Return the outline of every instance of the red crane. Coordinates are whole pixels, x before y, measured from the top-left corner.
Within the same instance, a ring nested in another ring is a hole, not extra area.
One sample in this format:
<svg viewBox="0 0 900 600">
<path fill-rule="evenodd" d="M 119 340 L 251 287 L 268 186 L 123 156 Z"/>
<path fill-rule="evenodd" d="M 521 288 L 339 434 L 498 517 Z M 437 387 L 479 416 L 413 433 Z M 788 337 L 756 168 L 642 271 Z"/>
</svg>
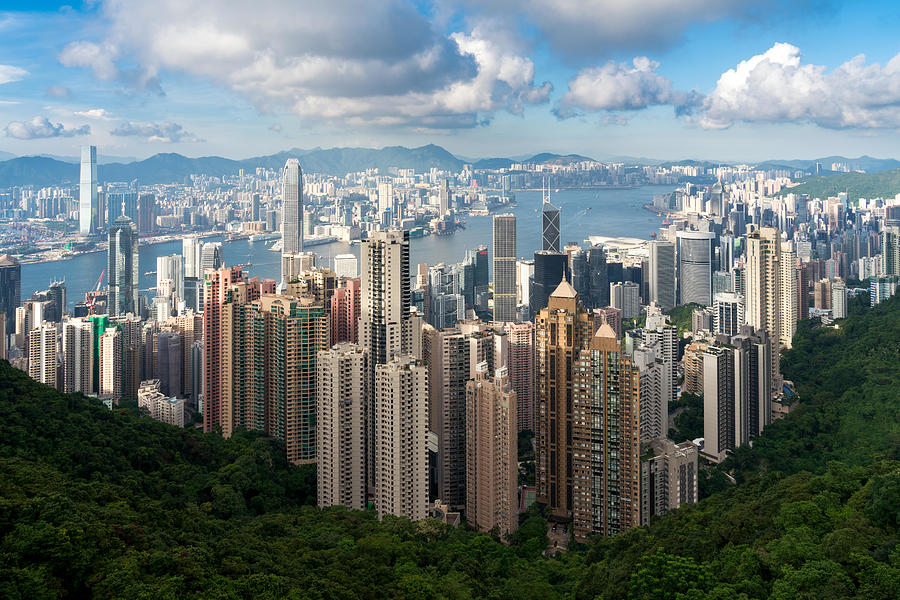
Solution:
<svg viewBox="0 0 900 600">
<path fill-rule="evenodd" d="M 94 305 L 96 297 L 100 290 L 103 278 L 105 274 L 105 267 L 101 272 L 100 276 L 96 285 L 92 293 L 89 293 L 88 303 L 89 311 L 89 315 L 94 315 Z"/>
</svg>

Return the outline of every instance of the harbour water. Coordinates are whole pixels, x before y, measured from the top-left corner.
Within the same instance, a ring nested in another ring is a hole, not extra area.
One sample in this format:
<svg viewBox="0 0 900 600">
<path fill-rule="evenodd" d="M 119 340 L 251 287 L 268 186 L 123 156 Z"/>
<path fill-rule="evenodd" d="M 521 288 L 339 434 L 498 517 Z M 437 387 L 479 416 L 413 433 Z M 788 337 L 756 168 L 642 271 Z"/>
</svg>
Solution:
<svg viewBox="0 0 900 600">
<path fill-rule="evenodd" d="M 553 194 L 551 199 L 561 210 L 561 243 L 573 242 L 582 243 L 589 236 L 618 236 L 650 239 L 651 233 L 657 230 L 662 220 L 642 206 L 651 203 L 654 195 L 672 191 L 675 186 L 648 186 L 631 189 L 585 190 L 562 190 Z M 102 270 L 106 267 L 107 257 L 105 251 L 76 256 L 68 260 L 22 265 L 22 300 L 29 298 L 34 291 L 45 289 L 52 280 L 66 280 L 69 309 L 95 286 Z M 464 258 L 466 250 L 482 245 L 491 248 L 492 229 L 490 216 L 466 216 L 466 228 L 447 236 L 428 236 L 411 240 L 410 257 L 413 273 L 417 263 L 433 264 L 458 262 Z M 268 250 L 275 241 L 257 242 L 243 239 L 222 243 L 226 264 L 247 264 L 251 276 L 278 279 L 280 272 L 280 253 Z M 517 216 L 517 254 L 521 257 L 531 257 L 541 244 L 540 220 L 541 194 L 540 190 L 516 192 L 516 204 L 508 211 Z M 155 285 L 155 274 L 157 257 L 182 253 L 181 240 L 139 247 L 140 288 L 145 295 L 155 295 L 150 289 Z M 314 246 L 320 266 L 331 266 L 334 255 L 349 253 L 359 256 L 359 246 L 340 242 Z M 205 241 L 221 241 L 221 238 L 209 238 Z"/>
</svg>

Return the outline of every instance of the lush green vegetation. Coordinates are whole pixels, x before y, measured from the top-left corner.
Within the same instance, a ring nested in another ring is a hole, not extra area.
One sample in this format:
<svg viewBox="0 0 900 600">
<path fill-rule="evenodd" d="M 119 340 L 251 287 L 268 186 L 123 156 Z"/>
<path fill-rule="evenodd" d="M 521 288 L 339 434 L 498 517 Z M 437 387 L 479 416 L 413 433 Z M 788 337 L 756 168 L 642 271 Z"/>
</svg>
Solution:
<svg viewBox="0 0 900 600">
<path fill-rule="evenodd" d="M 669 428 L 668 438 L 676 442 L 681 442 L 687 440 L 692 440 L 703 436 L 703 397 L 695 394 L 683 393 L 679 401 L 669 405 L 669 413 L 676 413 L 674 420 L 675 429 Z"/>
<path fill-rule="evenodd" d="M 678 306 L 666 312 L 670 318 L 670 322 L 677 327 L 679 338 L 681 338 L 685 332 L 691 333 L 692 329 L 692 320 L 693 310 L 697 308 L 703 308 L 701 305 L 695 303 Z"/>
<path fill-rule="evenodd" d="M 794 413 L 769 427 L 751 448 L 742 448 L 702 482 L 708 498 L 627 533 L 549 559 L 542 556 L 547 543 L 546 525 L 538 507 L 532 507 L 508 546 L 465 529 L 450 529 L 433 520 L 416 523 L 340 509 L 321 511 L 313 507 L 314 474 L 285 463 L 275 442 L 245 433 L 225 440 L 105 409 L 93 400 L 62 395 L 30 381 L 5 363 L 0 364 L 0 598 L 476 598 L 677 599 L 900 598 L 900 299 L 895 299 L 868 311 L 858 307 L 836 330 L 804 323 L 782 365 L 802 398 Z M 738 485 L 722 484 L 728 472 Z"/>
<path fill-rule="evenodd" d="M 836 197 L 839 192 L 848 192 L 849 202 L 854 203 L 860 198 L 893 198 L 895 194 L 900 193 L 900 168 L 872 173 L 840 173 L 809 177 L 796 186 L 783 189 L 781 195 L 789 193 L 802 194 L 808 194 L 813 198 L 823 199 L 830 197 Z"/>
</svg>

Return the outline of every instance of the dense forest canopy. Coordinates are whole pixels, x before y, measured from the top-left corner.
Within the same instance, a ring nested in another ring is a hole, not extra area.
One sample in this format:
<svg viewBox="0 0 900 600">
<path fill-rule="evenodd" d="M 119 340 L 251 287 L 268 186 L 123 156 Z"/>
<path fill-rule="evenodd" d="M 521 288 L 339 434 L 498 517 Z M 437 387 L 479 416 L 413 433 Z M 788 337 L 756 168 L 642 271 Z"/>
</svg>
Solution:
<svg viewBox="0 0 900 600">
<path fill-rule="evenodd" d="M 287 465 L 274 441 L 244 433 L 227 440 L 189 430 L 180 430 L 80 396 L 66 396 L 34 382 L 4 362 L 0 364 L 0 597 L 14 599 L 73 598 L 510 598 L 756 599 L 833 598 L 900 598 L 900 300 L 896 298 L 870 310 L 859 308 L 836 329 L 802 321 L 792 350 L 782 359 L 785 376 L 793 381 L 801 399 L 796 412 L 770 426 L 754 444 L 709 471 L 708 498 L 620 536 L 546 558 L 546 523 L 534 507 L 509 546 L 468 530 L 449 528 L 432 519 L 416 523 L 390 517 L 379 523 L 371 512 L 314 508 L 315 472 Z M 729 485 L 726 472 L 739 483 Z"/>
</svg>

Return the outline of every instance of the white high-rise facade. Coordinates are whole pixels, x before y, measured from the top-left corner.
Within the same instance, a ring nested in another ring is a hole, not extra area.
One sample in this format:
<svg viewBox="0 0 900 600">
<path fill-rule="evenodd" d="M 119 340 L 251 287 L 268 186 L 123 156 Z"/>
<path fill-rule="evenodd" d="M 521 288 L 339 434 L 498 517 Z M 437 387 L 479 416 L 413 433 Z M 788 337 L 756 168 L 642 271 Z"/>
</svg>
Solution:
<svg viewBox="0 0 900 600">
<path fill-rule="evenodd" d="M 97 155 L 97 150 L 95 146 L 82 146 L 81 151 L 80 184 L 79 191 L 79 233 L 84 236 L 98 232 L 100 214 L 98 192 Z"/>
<path fill-rule="evenodd" d="M 93 386 L 92 375 L 93 371 L 92 324 L 87 318 L 70 318 L 62 323 L 62 344 L 64 367 L 64 378 L 62 391 L 66 393 L 78 392 L 89 393 L 93 392 Z"/>
<path fill-rule="evenodd" d="M 358 510 L 366 509 L 365 418 L 369 399 L 368 353 L 357 344 L 345 342 L 318 353 L 316 367 L 316 397 L 317 403 L 316 426 L 317 485 L 317 503 L 319 507 L 338 505 Z"/>
<path fill-rule="evenodd" d="M 198 237 L 194 236 L 190 236 L 182 239 L 182 253 L 183 275 L 186 278 L 202 278 L 203 274 L 200 266 L 201 252 L 201 243 Z"/>
<path fill-rule="evenodd" d="M 42 322 L 28 332 L 28 366 L 29 376 L 36 381 L 53 387 L 57 387 L 57 372 L 58 368 L 57 349 L 57 343 L 58 331 L 55 323 Z"/>
<path fill-rule="evenodd" d="M 388 514 L 418 520 L 427 517 L 428 497 L 428 388 L 426 367 L 417 364 L 411 356 L 396 356 L 391 362 L 375 366 L 374 405 L 374 428 L 375 505 L 379 519 Z"/>
<path fill-rule="evenodd" d="M 303 214 L 302 191 L 302 173 L 298 159 L 288 159 L 283 170 L 282 191 L 283 204 L 282 209 L 282 255 L 299 253 L 303 251 L 302 234 L 302 218 Z M 281 289 L 285 289 L 288 282 L 283 271 L 282 273 L 281 282 Z"/>
</svg>

